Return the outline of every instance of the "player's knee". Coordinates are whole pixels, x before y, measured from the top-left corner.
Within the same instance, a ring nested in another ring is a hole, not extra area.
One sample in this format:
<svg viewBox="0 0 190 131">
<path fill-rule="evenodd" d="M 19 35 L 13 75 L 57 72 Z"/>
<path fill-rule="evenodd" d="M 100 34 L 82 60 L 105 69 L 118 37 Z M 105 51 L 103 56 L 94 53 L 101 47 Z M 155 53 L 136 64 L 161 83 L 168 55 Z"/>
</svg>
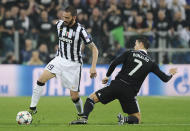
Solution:
<svg viewBox="0 0 190 131">
<path fill-rule="evenodd" d="M 128 120 L 127 123 L 130 124 L 139 124 L 140 122 L 139 118 L 138 118 L 135 116 L 128 116 Z"/>
<path fill-rule="evenodd" d="M 41 77 L 38 79 L 38 82 L 42 83 L 46 83 L 47 80 L 45 78 Z"/>
<path fill-rule="evenodd" d="M 140 113 L 136 113 L 135 116 L 136 117 L 138 118 L 140 124 L 141 118 L 141 114 Z"/>
<path fill-rule="evenodd" d="M 94 101 L 94 103 L 100 102 L 99 101 L 99 100 L 95 93 L 93 93 L 88 97 Z"/>
<path fill-rule="evenodd" d="M 127 123 L 130 124 L 139 124 L 141 120 L 141 116 L 140 113 L 133 113 L 135 114 L 130 114 L 128 117 L 129 122 Z"/>
<path fill-rule="evenodd" d="M 45 83 L 50 79 L 56 76 L 55 75 L 55 74 L 52 73 L 46 70 L 40 75 L 40 76 L 38 80 L 39 82 L 44 83 Z"/>
</svg>

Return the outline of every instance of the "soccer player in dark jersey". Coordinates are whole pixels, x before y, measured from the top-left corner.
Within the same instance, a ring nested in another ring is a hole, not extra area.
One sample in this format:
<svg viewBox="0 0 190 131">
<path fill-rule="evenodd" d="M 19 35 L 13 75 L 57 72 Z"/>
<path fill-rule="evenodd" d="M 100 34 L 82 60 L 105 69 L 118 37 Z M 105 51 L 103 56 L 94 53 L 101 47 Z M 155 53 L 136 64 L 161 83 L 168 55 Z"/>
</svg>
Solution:
<svg viewBox="0 0 190 131">
<path fill-rule="evenodd" d="M 168 82 L 177 71 L 177 69 L 175 68 L 171 68 L 168 75 L 161 71 L 158 65 L 148 56 L 147 51 L 147 50 L 149 46 L 149 43 L 146 38 L 140 37 L 136 40 L 134 50 L 127 51 L 113 61 L 110 66 L 107 72 L 106 76 L 107 77 L 102 80 L 103 85 L 107 83 L 110 76 L 118 64 L 123 64 L 121 70 L 115 78 L 115 80 L 112 80 L 110 85 L 97 91 L 96 92 L 91 94 L 86 100 L 84 107 L 84 111 L 83 115 L 80 119 L 72 121 L 70 124 L 87 124 L 88 117 L 90 113 L 93 109 L 95 103 L 101 102 L 102 104 L 106 104 L 116 99 L 118 99 L 120 103 L 124 113 L 127 113 L 128 115 L 129 116 L 125 117 L 120 114 L 116 117 L 118 117 L 119 124 L 125 124 L 123 123 L 134 124 L 139 124 L 141 119 L 141 116 L 139 108 L 136 97 L 144 80 L 149 73 L 152 72 L 159 77 L 162 81 L 167 82 Z"/>
</svg>

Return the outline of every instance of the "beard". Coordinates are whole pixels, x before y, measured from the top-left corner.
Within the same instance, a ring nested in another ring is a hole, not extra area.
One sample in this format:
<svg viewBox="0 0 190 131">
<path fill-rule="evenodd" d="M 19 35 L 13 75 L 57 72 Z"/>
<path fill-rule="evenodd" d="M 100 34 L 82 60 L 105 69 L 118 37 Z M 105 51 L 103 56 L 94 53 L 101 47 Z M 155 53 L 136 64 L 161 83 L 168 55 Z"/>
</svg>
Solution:
<svg viewBox="0 0 190 131">
<path fill-rule="evenodd" d="M 73 24 L 74 20 L 73 17 L 70 22 L 64 22 L 67 26 L 71 26 Z"/>
</svg>

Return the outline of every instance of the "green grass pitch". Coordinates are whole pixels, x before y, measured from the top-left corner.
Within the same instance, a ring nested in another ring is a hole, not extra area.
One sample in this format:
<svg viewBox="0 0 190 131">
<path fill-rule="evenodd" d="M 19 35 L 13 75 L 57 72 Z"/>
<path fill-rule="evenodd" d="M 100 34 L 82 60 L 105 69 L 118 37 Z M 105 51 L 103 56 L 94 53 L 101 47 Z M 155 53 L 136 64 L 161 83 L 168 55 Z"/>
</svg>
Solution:
<svg viewBox="0 0 190 131">
<path fill-rule="evenodd" d="M 97 131 L 101 130 L 118 131 L 164 131 L 190 131 L 190 97 L 164 97 L 166 96 L 152 97 L 148 96 L 144 97 L 140 96 L 138 99 L 141 110 L 142 116 L 142 124 L 136 125 L 124 125 L 122 126 L 118 125 L 116 116 L 120 112 L 122 113 L 121 107 L 117 100 L 111 103 L 106 105 L 102 105 L 101 103 L 96 104 L 94 110 L 91 114 L 87 125 L 69 125 L 68 123 L 76 118 L 76 111 L 74 105 L 70 99 L 70 97 L 41 97 L 40 101 L 38 105 L 38 113 L 34 117 L 33 123 L 30 125 L 18 125 L 15 120 L 17 112 L 27 109 L 30 103 L 30 97 L 0 97 L 0 131 L 47 131 Z M 86 97 L 83 97 L 83 102 L 85 102 Z"/>
</svg>

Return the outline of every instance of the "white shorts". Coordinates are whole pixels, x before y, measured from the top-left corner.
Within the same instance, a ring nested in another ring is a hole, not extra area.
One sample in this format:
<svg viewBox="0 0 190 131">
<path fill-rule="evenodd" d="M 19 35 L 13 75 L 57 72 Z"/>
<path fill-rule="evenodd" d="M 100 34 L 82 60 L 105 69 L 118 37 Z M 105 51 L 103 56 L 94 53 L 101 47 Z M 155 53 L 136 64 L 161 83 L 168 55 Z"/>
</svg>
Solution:
<svg viewBox="0 0 190 131">
<path fill-rule="evenodd" d="M 48 63 L 46 67 L 45 66 L 45 70 L 47 70 L 52 73 L 56 75 L 56 77 L 61 79 L 62 86 L 65 88 L 67 88 L 73 91 L 79 91 L 77 92 L 81 91 L 79 90 L 81 74 L 81 66 L 83 66 L 79 63 L 73 62 L 59 56 L 56 57 Z"/>
</svg>

